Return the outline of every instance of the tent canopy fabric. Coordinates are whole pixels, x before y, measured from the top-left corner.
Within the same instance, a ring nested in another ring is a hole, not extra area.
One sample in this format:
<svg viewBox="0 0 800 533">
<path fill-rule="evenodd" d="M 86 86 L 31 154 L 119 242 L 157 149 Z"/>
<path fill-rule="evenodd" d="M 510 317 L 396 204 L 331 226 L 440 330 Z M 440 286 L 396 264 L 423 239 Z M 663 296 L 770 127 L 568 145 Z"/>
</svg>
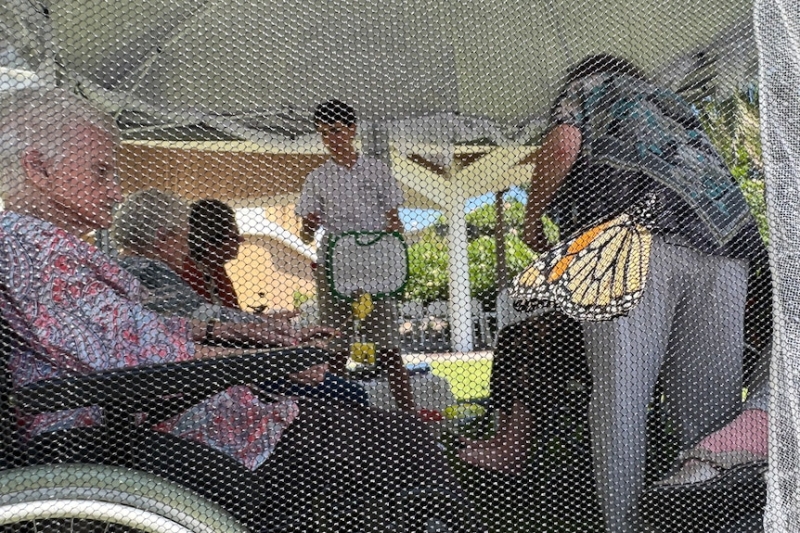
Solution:
<svg viewBox="0 0 800 533">
<path fill-rule="evenodd" d="M 72 86 L 118 119 L 124 137 L 145 142 L 126 146 L 120 165 L 127 191 L 157 184 L 181 189 L 184 195 L 208 195 L 237 200 L 240 207 L 257 206 L 267 197 L 295 195 L 304 175 L 322 160 L 311 117 L 314 105 L 334 97 L 353 104 L 359 116 L 362 148 L 390 163 L 412 206 L 441 208 L 447 218 L 453 348 L 462 351 L 472 349 L 465 205 L 468 198 L 529 181 L 534 145 L 546 126 L 548 111 L 569 68 L 590 54 L 607 53 L 625 57 L 664 84 L 701 94 L 713 87 L 734 87 L 753 77 L 757 61 L 752 29 L 752 0 L 626 0 L 497 2 L 484 0 L 412 0 L 377 2 L 370 0 L 243 0 L 233 3 L 223 0 L 10 0 L 0 7 L 0 86 L 61 83 Z M 208 151 L 183 151 L 180 142 L 212 141 Z M 252 142 L 253 150 L 236 150 L 236 141 Z M 214 187 L 222 176 L 236 187 Z M 174 145 L 146 145 L 155 140 L 179 143 Z"/>
<path fill-rule="evenodd" d="M 735 77 L 754 68 L 750 0 L 630 0 L 494 2 L 459 0 L 406 0 L 402 2 L 342 1 L 277 1 L 167 0 L 64 0 L 57 2 L 13 0 L 4 9 L 13 13 L 17 24 L 7 29 L 8 50 L 14 49 L 12 67 L 39 70 L 53 68 L 119 113 L 125 127 L 135 130 L 143 127 L 158 136 L 157 126 L 204 126 L 258 142 L 296 139 L 313 132 L 309 116 L 316 103 L 334 97 L 353 103 L 364 122 L 380 126 L 412 117 L 444 115 L 488 121 L 479 128 L 440 128 L 438 142 L 499 141 L 500 134 L 525 142 L 539 133 L 567 68 L 591 53 L 612 53 L 628 58 L 649 73 L 679 83 L 684 75 L 713 56 L 727 63 L 720 69 Z M 433 129 L 389 128 L 393 135 L 430 137 Z M 731 65 L 743 58 L 751 60 L 747 65 Z M 51 35 L 50 43 L 37 42 Z"/>
</svg>

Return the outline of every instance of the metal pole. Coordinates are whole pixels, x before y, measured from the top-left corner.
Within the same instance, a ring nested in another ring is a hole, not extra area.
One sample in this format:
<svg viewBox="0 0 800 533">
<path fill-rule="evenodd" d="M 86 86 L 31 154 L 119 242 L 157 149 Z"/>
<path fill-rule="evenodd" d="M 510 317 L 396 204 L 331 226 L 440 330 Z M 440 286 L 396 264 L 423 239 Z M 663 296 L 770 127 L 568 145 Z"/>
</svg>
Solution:
<svg viewBox="0 0 800 533">
<path fill-rule="evenodd" d="M 446 209 L 449 230 L 448 234 L 449 272 L 449 308 L 451 343 L 451 349 L 456 352 L 468 352 L 473 350 L 474 345 L 473 338 L 470 283 L 469 278 L 467 246 L 468 242 L 467 227 L 465 209 L 466 201 L 460 188 L 457 177 L 461 167 L 455 159 L 447 172 L 449 179 L 449 191 Z"/>
<path fill-rule="evenodd" d="M 508 273 L 506 257 L 505 236 L 506 231 L 504 213 L 504 196 L 509 189 L 505 189 L 495 193 L 495 204 L 496 218 L 494 231 L 495 233 L 496 255 L 496 282 L 498 292 L 507 286 L 508 282 Z"/>
</svg>

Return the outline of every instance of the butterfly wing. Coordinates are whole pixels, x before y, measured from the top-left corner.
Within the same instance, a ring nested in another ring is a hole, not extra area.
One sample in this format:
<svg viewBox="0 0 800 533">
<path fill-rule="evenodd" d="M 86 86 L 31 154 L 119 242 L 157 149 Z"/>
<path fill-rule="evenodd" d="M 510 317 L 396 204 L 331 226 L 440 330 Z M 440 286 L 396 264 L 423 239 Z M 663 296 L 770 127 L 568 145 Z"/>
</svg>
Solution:
<svg viewBox="0 0 800 533">
<path fill-rule="evenodd" d="M 548 273 L 549 290 L 557 305 L 568 315 L 578 320 L 589 321 L 603 321 L 626 315 L 641 299 L 647 277 L 652 239 L 650 231 L 636 222 L 626 213 L 610 221 L 590 229 L 566 243 L 566 252 Z"/>
<path fill-rule="evenodd" d="M 530 265 L 514 278 L 510 291 L 510 295 L 514 301 L 515 307 L 522 308 L 532 305 L 536 302 L 554 302 L 554 296 L 551 291 L 552 287 L 549 281 L 549 274 L 553 268 L 563 256 L 563 252 L 569 243 L 561 243 L 551 250 L 541 255 Z"/>
<path fill-rule="evenodd" d="M 535 301 L 554 302 L 559 299 L 554 291 L 559 281 L 573 262 L 587 246 L 614 221 L 591 228 L 574 238 L 558 244 L 549 251 L 542 254 L 528 267 L 515 277 L 510 292 L 516 307 L 523 307 L 533 305 Z"/>
<path fill-rule="evenodd" d="M 575 237 L 559 244 L 541 256 L 515 278 L 510 292 L 516 308 L 534 308 L 543 304 L 536 302 L 553 302 L 568 316 L 580 321 L 600 321 L 609 320 L 625 315 L 637 305 L 642 296 L 647 278 L 652 237 L 650 231 L 627 214 L 622 214 L 607 222 L 594 226 Z"/>
</svg>

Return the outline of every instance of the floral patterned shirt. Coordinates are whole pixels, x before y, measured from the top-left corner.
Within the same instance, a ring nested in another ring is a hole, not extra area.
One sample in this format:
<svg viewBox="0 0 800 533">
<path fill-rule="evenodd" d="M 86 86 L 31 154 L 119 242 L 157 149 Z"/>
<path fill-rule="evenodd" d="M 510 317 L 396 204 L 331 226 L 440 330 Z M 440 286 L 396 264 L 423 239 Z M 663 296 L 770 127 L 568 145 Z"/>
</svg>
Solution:
<svg viewBox="0 0 800 533">
<path fill-rule="evenodd" d="M 12 327 L 24 338 L 28 346 L 13 349 L 8 362 L 14 386 L 20 386 L 41 380 L 54 379 L 112 369 L 188 360 L 194 357 L 195 345 L 190 341 L 190 322 L 180 317 L 164 318 L 139 304 L 140 285 L 137 279 L 96 248 L 48 222 L 6 211 L 0 214 L 0 275 L 7 285 L 0 299 L 0 308 Z M 156 429 L 201 442 L 232 457 L 253 470 L 268 458 L 283 431 L 299 413 L 297 403 L 290 399 L 268 404 L 261 402 L 246 386 L 229 389 L 158 425 Z M 103 416 L 98 407 L 39 414 L 23 422 L 28 438 L 47 431 L 101 424 Z"/>
</svg>

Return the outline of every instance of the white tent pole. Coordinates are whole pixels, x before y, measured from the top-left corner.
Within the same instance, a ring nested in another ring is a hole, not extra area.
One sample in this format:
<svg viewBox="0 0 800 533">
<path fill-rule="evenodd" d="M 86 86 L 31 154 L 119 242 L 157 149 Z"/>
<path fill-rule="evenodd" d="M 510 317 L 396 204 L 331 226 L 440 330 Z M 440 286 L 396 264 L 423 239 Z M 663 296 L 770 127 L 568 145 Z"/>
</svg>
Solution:
<svg viewBox="0 0 800 533">
<path fill-rule="evenodd" d="M 441 206 L 448 221 L 449 230 L 447 239 L 449 263 L 449 319 L 451 335 L 451 348 L 455 351 L 472 351 L 474 344 L 467 247 L 468 241 L 465 208 L 467 199 L 483 192 L 477 185 L 486 183 L 486 176 L 497 175 L 497 168 L 501 169 L 503 188 L 522 182 L 529 178 L 530 170 L 527 165 L 519 165 L 537 148 L 529 147 L 496 148 L 468 166 L 463 166 L 457 157 L 449 165 L 441 168 L 441 174 L 423 166 L 411 159 L 404 157 L 395 146 L 390 146 L 389 153 L 394 172 L 400 182 Z"/>
<path fill-rule="evenodd" d="M 448 189 L 448 200 L 445 207 L 445 212 L 448 220 L 449 290 L 450 297 L 449 304 L 449 312 L 451 340 L 451 349 L 456 352 L 468 352 L 473 350 L 472 315 L 470 301 L 470 287 L 467 250 L 468 240 L 465 207 L 466 201 L 455 178 L 460 170 L 456 159 L 448 170 L 448 174 L 452 177 Z"/>
</svg>

